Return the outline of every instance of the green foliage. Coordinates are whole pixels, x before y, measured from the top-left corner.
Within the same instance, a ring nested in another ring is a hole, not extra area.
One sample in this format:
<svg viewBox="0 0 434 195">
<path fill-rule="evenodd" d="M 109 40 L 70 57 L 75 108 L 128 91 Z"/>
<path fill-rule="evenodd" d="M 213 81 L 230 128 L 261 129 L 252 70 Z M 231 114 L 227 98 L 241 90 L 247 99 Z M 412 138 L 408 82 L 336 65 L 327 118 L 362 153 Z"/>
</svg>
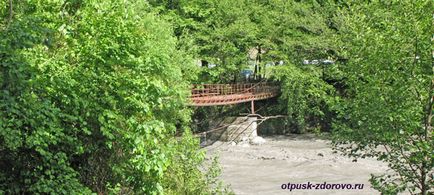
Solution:
<svg viewBox="0 0 434 195">
<path fill-rule="evenodd" d="M 226 82 L 232 79 L 232 75 L 238 75 L 239 68 L 246 65 L 246 55 L 255 37 L 256 25 L 250 21 L 249 16 L 250 11 L 247 1 L 230 1 L 226 0 L 222 1 L 205 1 L 197 0 L 195 1 L 179 1 L 176 5 L 171 2 L 151 1 L 151 4 L 163 6 L 168 10 L 161 8 L 162 12 L 167 14 L 170 19 L 174 23 L 177 34 L 183 43 L 191 41 L 193 46 L 191 51 L 199 59 L 207 61 L 218 65 L 217 67 L 211 70 L 204 70 L 204 75 L 208 75 L 210 80 L 216 82 Z"/>
<path fill-rule="evenodd" d="M 411 193 L 429 194 L 433 189 L 434 143 L 433 139 L 432 122 L 428 119 L 432 117 L 433 77 L 432 34 L 433 30 L 432 23 L 433 19 L 431 14 L 433 5 L 433 1 L 403 1 L 395 2 L 373 1 L 369 3 L 353 3 L 339 15 L 341 30 L 339 42 L 342 48 L 342 54 L 350 58 L 347 66 L 343 69 L 348 85 L 348 97 L 341 106 L 345 108 L 341 116 L 341 122 L 336 125 L 336 143 L 339 149 L 351 156 L 358 157 L 374 157 L 387 163 L 394 173 L 381 176 L 374 176 L 371 180 L 373 187 L 385 194 L 394 194 L 406 190 Z"/>
<path fill-rule="evenodd" d="M 236 82 L 240 70 L 248 67 L 250 59 L 255 61 L 259 73 L 264 75 L 266 64 L 274 64 L 282 60 L 285 64 L 273 68 L 270 76 L 282 84 L 282 94 L 279 104 L 270 112 L 287 113 L 289 124 L 299 132 L 312 128 L 324 130 L 335 120 L 335 145 L 351 157 L 375 157 L 388 163 L 395 175 L 374 176 L 371 180 L 373 187 L 386 194 L 394 194 L 406 190 L 413 193 L 431 194 L 433 186 L 434 146 L 432 127 L 433 63 L 432 30 L 432 1 L 403 1 L 395 2 L 373 1 L 362 3 L 321 0 L 298 1 L 226 0 L 134 1 L 102 0 L 82 1 L 54 0 L 50 1 L 34 0 L 23 1 L 9 0 L 0 3 L 0 193 L 13 194 L 89 194 L 93 192 L 116 194 L 213 194 L 232 193 L 216 179 L 220 172 L 216 158 L 207 161 L 198 143 L 187 127 L 190 121 L 191 111 L 185 107 L 190 81 L 207 82 Z M 343 58 L 349 59 L 348 63 L 326 67 L 302 66 L 301 60 Z M 192 59 L 199 59 L 218 65 L 214 68 L 198 70 Z M 254 59 L 248 55 L 253 49 L 261 53 Z M 201 109 L 205 118 L 210 116 L 205 109 Z M 212 161 L 208 167 L 203 164 Z"/>
<path fill-rule="evenodd" d="M 177 49 L 177 41 L 173 36 L 169 24 L 150 13 L 150 7 L 144 1 L 33 1 L 14 2 L 13 18 L 0 24 L 0 73 L 0 190 L 6 193 L 88 194 L 92 191 L 100 193 L 125 193 L 154 194 L 172 190 L 167 178 L 173 175 L 190 183 L 201 179 L 198 164 L 203 161 L 202 155 L 197 155 L 192 136 L 188 134 L 184 140 L 177 141 L 174 137 L 176 128 L 180 130 L 188 123 L 190 112 L 185 107 L 185 98 L 188 93 L 188 81 L 194 78 L 194 66 L 188 55 Z M 184 162 L 178 160 L 184 154 L 195 163 L 187 163 L 186 168 L 178 171 L 168 171 Z M 2 5 L 1 15 L 7 13 Z M 195 175 L 185 176 L 187 170 Z"/>
<path fill-rule="evenodd" d="M 258 1 L 262 9 L 253 11 L 253 16 L 254 20 L 259 22 L 260 30 L 258 41 L 258 45 L 271 50 L 263 56 L 265 61 L 271 61 L 284 60 L 294 64 L 299 64 L 302 60 L 307 59 L 311 60 L 332 57 L 334 45 L 327 37 L 335 33 L 329 21 L 329 17 L 333 3 L 325 1 L 305 1 L 285 1 L 276 0 L 272 1 Z"/>
<path fill-rule="evenodd" d="M 338 65 L 333 67 L 322 65 L 318 66 L 310 65 L 300 65 L 303 60 L 327 59 L 336 58 L 335 53 L 336 48 L 332 40 L 326 37 L 332 36 L 337 29 L 333 28 L 332 24 L 330 20 L 334 3 L 326 1 L 307 1 L 303 2 L 289 1 L 269 1 L 258 3 L 265 11 L 255 11 L 253 18 L 261 24 L 261 32 L 259 33 L 258 43 L 261 47 L 270 49 L 262 56 L 265 62 L 276 62 L 280 60 L 284 60 L 284 65 L 275 67 L 271 71 L 272 79 L 280 81 L 282 94 L 280 98 L 278 113 L 286 113 L 288 116 L 287 121 L 291 130 L 299 133 L 303 132 L 307 129 L 313 129 L 325 131 L 330 129 L 331 122 L 335 116 L 336 109 L 339 101 L 334 84 L 335 80 L 340 80 Z"/>
<path fill-rule="evenodd" d="M 164 15 L 172 22 L 181 41 L 190 47 L 190 51 L 196 58 L 218 65 L 211 69 L 203 68 L 201 81 L 224 82 L 236 81 L 240 70 L 248 67 L 248 53 L 256 48 L 261 50 L 261 59 L 259 65 L 263 70 L 266 63 L 274 63 L 282 60 L 292 62 L 298 62 L 307 57 L 312 58 L 327 58 L 334 49 L 325 37 L 333 33 L 328 20 L 332 3 L 325 1 L 321 3 L 314 1 L 305 2 L 273 0 L 269 1 L 249 1 L 241 0 L 237 1 L 221 0 L 204 1 L 200 0 L 186 1 L 151 1 L 158 11 Z M 263 74 L 265 70 L 257 72 Z"/>
<path fill-rule="evenodd" d="M 52 99 L 46 98 L 53 89 L 54 74 L 43 74 L 47 69 L 46 63 L 33 63 L 37 61 L 41 62 L 47 53 L 46 50 L 53 46 L 51 41 L 55 38 L 55 30 L 49 25 L 56 25 L 57 13 L 51 13 L 49 9 L 60 9 L 60 4 L 48 3 L 44 5 L 39 5 L 31 1 L 16 5 L 12 16 L 8 12 L 7 20 L 2 24 L 0 38 L 0 70 L 1 74 L 0 113 L 0 188 L 3 192 L 12 194 L 24 192 L 54 193 L 59 194 L 89 192 L 89 189 L 80 183 L 77 172 L 72 168 L 70 159 L 72 155 L 82 154 L 83 150 L 81 142 L 75 134 L 79 133 L 72 126 L 71 122 L 78 119 L 69 113 L 63 112 L 62 108 L 57 106 Z"/>
<path fill-rule="evenodd" d="M 187 131 L 180 141 L 176 141 L 176 147 L 172 148 L 173 152 L 174 161 L 183 163 L 175 163 L 168 167 L 167 173 L 164 180 L 164 186 L 168 186 L 166 193 L 171 194 L 227 194 L 231 193 L 228 187 L 223 185 L 223 184 L 218 178 L 221 172 L 218 162 L 217 156 L 207 160 L 205 158 L 205 152 L 200 147 L 199 140 L 192 137 L 190 131 Z M 207 167 L 205 163 L 211 161 Z"/>
<path fill-rule="evenodd" d="M 273 70 L 274 75 L 281 84 L 281 89 L 282 93 L 280 98 L 281 110 L 280 112 L 287 113 L 288 117 L 288 123 L 296 132 L 300 133 L 304 132 L 307 128 L 318 128 L 324 130 L 328 130 L 330 122 L 334 116 L 335 109 L 339 102 L 339 97 L 336 96 L 336 92 L 334 87 L 324 81 L 319 77 L 318 73 L 311 69 L 306 70 L 297 67 L 291 64 L 283 67 L 278 67 Z"/>
</svg>

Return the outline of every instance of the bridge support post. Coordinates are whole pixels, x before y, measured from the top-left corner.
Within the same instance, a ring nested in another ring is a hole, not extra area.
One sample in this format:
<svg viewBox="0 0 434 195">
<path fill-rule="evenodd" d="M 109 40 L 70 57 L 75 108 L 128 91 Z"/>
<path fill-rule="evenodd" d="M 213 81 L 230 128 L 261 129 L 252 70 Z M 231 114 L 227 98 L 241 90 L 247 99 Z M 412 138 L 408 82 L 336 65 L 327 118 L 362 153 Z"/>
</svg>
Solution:
<svg viewBox="0 0 434 195">
<path fill-rule="evenodd" d="M 255 114 L 254 104 L 254 100 L 252 100 L 251 103 L 251 114 Z"/>
<path fill-rule="evenodd" d="M 258 116 L 242 116 L 240 117 L 228 117 L 224 118 L 223 123 L 226 128 L 216 128 L 215 131 L 210 132 L 205 135 L 205 139 L 209 140 L 213 143 L 218 140 L 228 142 L 233 142 L 238 145 L 245 146 L 249 144 L 259 145 L 265 142 L 265 140 L 259 136 L 257 132 L 258 126 Z M 221 125 L 222 120 L 217 124 Z"/>
</svg>

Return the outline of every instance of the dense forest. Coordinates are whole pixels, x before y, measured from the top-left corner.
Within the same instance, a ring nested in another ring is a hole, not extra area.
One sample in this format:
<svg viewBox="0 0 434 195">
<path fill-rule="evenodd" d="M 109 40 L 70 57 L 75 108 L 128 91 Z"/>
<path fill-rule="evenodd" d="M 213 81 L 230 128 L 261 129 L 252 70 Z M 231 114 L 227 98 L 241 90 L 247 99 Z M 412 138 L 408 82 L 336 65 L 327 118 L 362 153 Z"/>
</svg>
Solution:
<svg viewBox="0 0 434 195">
<path fill-rule="evenodd" d="M 192 108 L 188 106 L 191 83 L 231 83 L 246 82 L 241 72 L 249 69 L 255 74 L 250 82 L 266 80 L 280 84 L 281 95 L 262 111 L 266 115 L 285 115 L 283 132 L 304 133 L 310 131 L 331 133 L 335 149 L 353 158 L 373 157 L 386 162 L 393 172 L 380 176 L 373 176 L 370 181 L 373 187 L 384 194 L 395 194 L 406 191 L 412 194 L 434 194 L 434 131 L 433 127 L 434 77 L 434 2 L 430 0 L 411 1 L 271 0 L 150 0 L 146 1 L 114 0 L 1 0 L 0 8 L 0 194 L 231 194 L 230 189 L 217 179 L 220 169 L 216 159 L 206 160 L 204 151 L 200 149 L 199 140 L 194 134 L 204 130 L 196 128 L 192 119 L 209 120 L 222 113 L 241 110 L 235 106 L 223 107 Z"/>
</svg>

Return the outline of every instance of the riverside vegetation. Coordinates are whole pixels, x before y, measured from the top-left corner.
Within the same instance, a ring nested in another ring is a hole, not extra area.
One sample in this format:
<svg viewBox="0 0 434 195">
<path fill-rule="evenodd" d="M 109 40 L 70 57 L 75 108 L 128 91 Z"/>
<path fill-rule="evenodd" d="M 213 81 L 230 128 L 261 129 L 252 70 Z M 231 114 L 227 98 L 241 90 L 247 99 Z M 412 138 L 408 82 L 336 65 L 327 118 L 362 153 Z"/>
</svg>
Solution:
<svg viewBox="0 0 434 195">
<path fill-rule="evenodd" d="M 228 194 L 231 190 L 217 179 L 220 171 L 216 158 L 207 165 L 204 152 L 200 149 L 191 118 L 211 119 L 215 115 L 230 111 L 231 107 L 193 109 L 187 106 L 189 87 L 192 83 L 220 83 L 241 82 L 240 71 L 249 67 L 248 53 L 254 48 L 257 52 L 254 68 L 257 77 L 275 81 L 281 85 L 282 96 L 261 112 L 268 114 L 285 114 L 285 127 L 297 133 L 312 131 L 332 133 L 336 149 L 354 158 L 373 157 L 386 162 L 394 173 L 371 177 L 373 187 L 384 194 L 395 194 L 405 191 L 415 194 L 433 194 L 434 143 L 433 138 L 433 14 L 434 2 L 430 0 L 410 1 L 397 1 L 285 0 L 150 0 L 146 1 L 94 0 L 2 0 L 0 7 L 0 194 Z M 302 60 L 328 59 L 336 63 L 329 65 L 305 65 Z M 215 64 L 214 68 L 197 67 L 197 59 L 206 64 Z"/>
</svg>

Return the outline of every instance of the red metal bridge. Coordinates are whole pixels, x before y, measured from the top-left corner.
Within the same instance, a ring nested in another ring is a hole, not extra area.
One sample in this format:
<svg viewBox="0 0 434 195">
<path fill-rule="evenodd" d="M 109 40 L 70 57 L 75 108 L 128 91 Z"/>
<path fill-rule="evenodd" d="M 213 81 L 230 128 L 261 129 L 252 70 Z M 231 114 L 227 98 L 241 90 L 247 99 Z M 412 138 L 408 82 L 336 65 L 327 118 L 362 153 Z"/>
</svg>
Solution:
<svg viewBox="0 0 434 195">
<path fill-rule="evenodd" d="M 274 97 L 278 95 L 280 90 L 278 86 L 273 84 L 267 83 L 249 83 L 245 84 L 197 84 L 193 85 L 192 90 L 192 94 L 190 98 L 192 106 L 208 106 L 225 105 L 236 104 L 244 102 L 251 102 L 252 108 L 252 113 L 254 113 L 254 101 L 259 100 L 266 99 Z"/>
</svg>

